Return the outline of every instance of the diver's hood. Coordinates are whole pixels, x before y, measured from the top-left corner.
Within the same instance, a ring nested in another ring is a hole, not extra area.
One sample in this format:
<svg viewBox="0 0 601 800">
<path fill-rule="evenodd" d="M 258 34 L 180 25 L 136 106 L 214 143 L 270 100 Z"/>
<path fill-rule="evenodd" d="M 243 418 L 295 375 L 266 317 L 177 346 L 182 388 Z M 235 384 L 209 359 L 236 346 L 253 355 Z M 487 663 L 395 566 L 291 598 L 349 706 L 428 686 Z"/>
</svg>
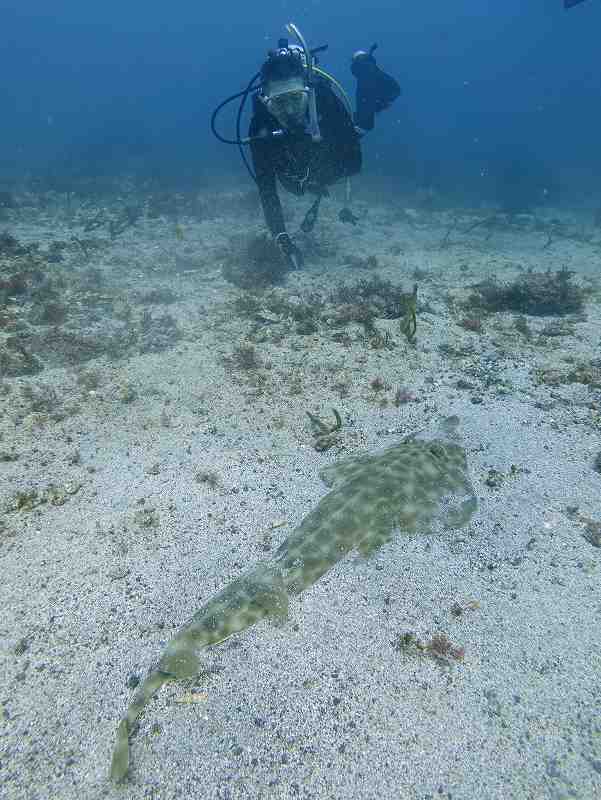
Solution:
<svg viewBox="0 0 601 800">
<path fill-rule="evenodd" d="M 302 49 L 298 46 L 292 45 L 288 45 L 269 52 L 268 57 L 261 69 L 261 77 L 263 85 L 272 81 L 283 80 L 296 77 L 304 80 L 306 69 L 306 59 L 304 58 Z"/>
</svg>

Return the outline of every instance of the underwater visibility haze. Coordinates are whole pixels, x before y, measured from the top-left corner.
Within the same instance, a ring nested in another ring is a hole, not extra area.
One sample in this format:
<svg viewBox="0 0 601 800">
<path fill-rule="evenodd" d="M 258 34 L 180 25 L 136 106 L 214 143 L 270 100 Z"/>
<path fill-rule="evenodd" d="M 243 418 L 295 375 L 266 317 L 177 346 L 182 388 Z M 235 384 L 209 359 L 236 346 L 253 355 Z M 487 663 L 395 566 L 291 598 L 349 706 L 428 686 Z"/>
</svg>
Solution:
<svg viewBox="0 0 601 800">
<path fill-rule="evenodd" d="M 452 800 L 593 800 L 601 795 L 601 75 L 599 0 L 549 0 L 412 4 L 319 2 L 201 4 L 33 2 L 0 2 L 0 497 L 0 798 L 256 798 Z"/>
</svg>

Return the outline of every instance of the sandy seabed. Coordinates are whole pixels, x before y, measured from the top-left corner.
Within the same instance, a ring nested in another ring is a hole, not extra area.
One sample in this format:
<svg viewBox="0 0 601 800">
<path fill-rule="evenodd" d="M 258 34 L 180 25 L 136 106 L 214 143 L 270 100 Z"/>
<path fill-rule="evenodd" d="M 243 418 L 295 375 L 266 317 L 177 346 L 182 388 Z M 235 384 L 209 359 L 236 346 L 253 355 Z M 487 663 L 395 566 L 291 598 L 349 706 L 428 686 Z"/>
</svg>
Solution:
<svg viewBox="0 0 601 800">
<path fill-rule="evenodd" d="M 601 236 L 584 213 L 555 210 L 508 220 L 483 211 L 414 209 L 409 200 L 358 201 L 355 228 L 338 223 L 336 203 L 325 208 L 314 235 L 296 238 L 308 257 L 304 271 L 288 274 L 275 295 L 294 305 L 377 276 L 410 289 L 418 283 L 417 341 L 408 343 L 395 319 L 376 319 L 377 335 L 323 314 L 316 325 L 299 329 L 299 321 L 275 308 L 270 289 L 245 305 L 249 292 L 225 280 L 222 267 L 262 224 L 257 212 L 235 194 L 205 199 L 210 215 L 144 215 L 111 239 L 105 226 L 84 232 L 102 204 L 28 206 L 9 212 L 0 229 L 59 257 L 45 264 L 52 289 L 7 297 L 0 341 L 20 335 L 38 367 L 29 374 L 3 374 L 0 389 L 0 798 L 269 798 L 453 800 L 591 800 L 601 796 L 601 476 L 594 462 L 601 450 Z M 461 530 L 396 537 L 368 560 L 351 554 L 292 604 L 290 621 L 280 628 L 264 622 L 205 653 L 206 672 L 193 681 L 172 682 L 148 705 L 133 740 L 129 783 L 115 788 L 107 778 L 116 729 L 137 681 L 154 665 L 172 634 L 218 590 L 272 552 L 326 493 L 319 470 L 341 457 L 382 448 L 458 414 L 479 506 L 470 524 Z M 471 286 L 489 277 L 508 283 L 529 273 L 566 268 L 584 295 L 584 309 L 564 317 L 466 310 Z M 443 632 L 464 654 L 463 659 L 440 659 L 401 645 L 409 633 L 422 643 Z M 307 410 L 331 421 L 336 407 L 344 425 L 327 450 L 316 451 Z"/>
</svg>

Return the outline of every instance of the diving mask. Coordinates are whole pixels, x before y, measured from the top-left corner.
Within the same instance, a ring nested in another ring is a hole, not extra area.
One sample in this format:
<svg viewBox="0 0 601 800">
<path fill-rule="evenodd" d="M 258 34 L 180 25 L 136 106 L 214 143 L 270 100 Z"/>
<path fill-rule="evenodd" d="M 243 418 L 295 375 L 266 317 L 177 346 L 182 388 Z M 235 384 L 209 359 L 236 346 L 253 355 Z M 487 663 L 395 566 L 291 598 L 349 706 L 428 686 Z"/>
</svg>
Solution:
<svg viewBox="0 0 601 800">
<path fill-rule="evenodd" d="M 266 101 L 266 106 L 270 114 L 273 115 L 284 129 L 297 129 L 305 126 L 306 118 L 308 107 L 308 89 L 296 89 L 278 94 L 271 97 Z"/>
<path fill-rule="evenodd" d="M 267 92 L 262 99 L 269 113 L 273 115 L 284 129 L 297 129 L 305 126 L 309 101 L 308 96 L 309 91 L 305 85 L 303 80 L 296 76 L 285 80 L 270 81 L 266 88 Z"/>
</svg>

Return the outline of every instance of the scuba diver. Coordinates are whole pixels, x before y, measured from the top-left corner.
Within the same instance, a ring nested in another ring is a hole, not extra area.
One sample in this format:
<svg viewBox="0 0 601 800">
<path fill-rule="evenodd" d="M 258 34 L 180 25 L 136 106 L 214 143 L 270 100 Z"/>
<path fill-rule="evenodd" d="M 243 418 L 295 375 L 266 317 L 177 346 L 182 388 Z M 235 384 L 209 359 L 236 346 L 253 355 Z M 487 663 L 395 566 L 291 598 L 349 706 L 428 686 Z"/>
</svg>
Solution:
<svg viewBox="0 0 601 800">
<path fill-rule="evenodd" d="M 213 132 L 220 141 L 238 145 L 247 168 L 258 187 L 266 225 L 290 269 L 300 269 L 303 263 L 302 254 L 286 230 L 277 183 L 296 196 L 310 194 L 316 197 L 301 225 L 302 232 L 311 232 L 317 219 L 321 200 L 328 195 L 328 187 L 343 179 L 347 179 L 347 203 L 349 198 L 349 178 L 360 172 L 362 166 L 361 137 L 374 127 L 375 115 L 388 108 L 401 92 L 396 80 L 381 70 L 374 57 L 375 44 L 367 51 L 358 51 L 352 56 L 351 70 L 357 81 L 355 114 L 344 90 L 332 76 L 317 66 L 316 54 L 326 49 L 327 45 L 310 51 L 297 27 L 290 22 L 286 29 L 297 38 L 298 44 L 290 44 L 287 39 L 280 39 L 277 49 L 270 51 L 263 66 L 244 91 L 225 100 L 214 112 L 211 124 Z M 215 129 L 215 120 L 222 107 L 238 97 L 242 97 L 237 120 L 237 139 L 224 139 Z M 240 138 L 240 122 L 245 102 L 251 92 L 253 105 L 248 137 Z M 339 214 L 340 221 L 355 224 L 357 219 L 347 206 Z M 249 144 L 254 170 L 250 167 L 242 146 Z"/>
</svg>

